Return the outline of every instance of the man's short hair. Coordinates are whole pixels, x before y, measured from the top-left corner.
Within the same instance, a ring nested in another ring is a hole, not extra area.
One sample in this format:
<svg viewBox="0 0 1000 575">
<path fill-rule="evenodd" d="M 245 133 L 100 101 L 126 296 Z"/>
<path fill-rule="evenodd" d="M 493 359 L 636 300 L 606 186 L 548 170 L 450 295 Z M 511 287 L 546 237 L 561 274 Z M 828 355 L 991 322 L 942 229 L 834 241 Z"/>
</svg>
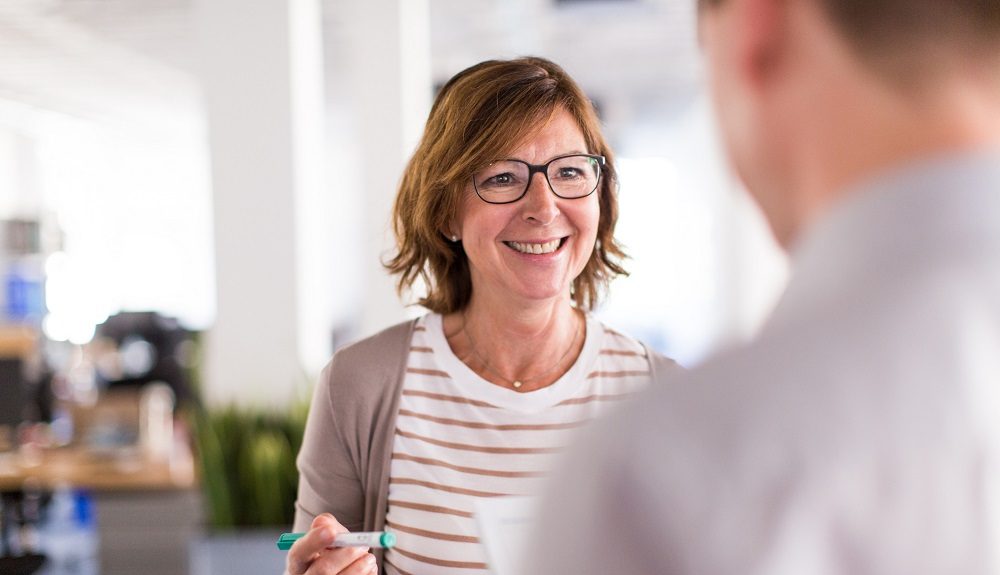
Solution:
<svg viewBox="0 0 1000 575">
<path fill-rule="evenodd" d="M 935 60 L 943 56 L 984 57 L 1000 61 L 1000 0 L 811 0 L 819 3 L 834 25 L 863 59 L 883 71 L 908 75 L 919 72 L 915 63 Z M 716 7 L 729 0 L 697 0 L 701 9 Z M 934 71 L 923 68 L 923 74 Z"/>
</svg>

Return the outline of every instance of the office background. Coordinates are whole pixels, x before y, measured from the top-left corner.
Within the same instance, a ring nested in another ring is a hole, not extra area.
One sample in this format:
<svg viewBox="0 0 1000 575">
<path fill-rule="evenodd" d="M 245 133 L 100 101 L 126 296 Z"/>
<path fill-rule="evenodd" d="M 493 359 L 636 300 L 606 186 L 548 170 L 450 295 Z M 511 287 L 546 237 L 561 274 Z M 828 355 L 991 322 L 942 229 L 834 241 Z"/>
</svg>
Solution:
<svg viewBox="0 0 1000 575">
<path fill-rule="evenodd" d="M 166 339 L 181 368 L 193 367 L 198 399 L 206 405 L 280 409 L 301 399 L 336 347 L 423 311 L 400 300 L 379 262 L 393 244 L 387 226 L 396 183 L 421 130 L 436 88 L 461 69 L 485 59 L 539 54 L 564 66 L 595 102 L 618 160 L 621 180 L 619 235 L 631 256 L 629 277 L 615 281 L 598 316 L 690 366 L 757 329 L 785 282 L 788 267 L 751 202 L 725 167 L 704 82 L 692 0 L 0 0 L 0 279 L 0 344 L 0 355 L 18 355 L 25 340 L 38 352 L 32 360 L 74 390 L 103 391 L 110 370 L 123 379 L 153 357 L 139 326 L 155 326 L 161 334 L 191 334 Z M 176 399 L 193 383 L 170 381 Z M 7 436 L 7 450 L 24 440 Z M 115 370 L 101 359 L 114 356 Z"/>
<path fill-rule="evenodd" d="M 395 184 L 428 110 L 434 89 L 464 67 L 484 59 L 539 54 L 564 65 L 595 101 L 621 164 L 621 237 L 633 257 L 631 277 L 617 281 L 599 315 L 691 365 L 724 342 L 751 334 L 784 280 L 784 264 L 752 206 L 723 167 L 703 82 L 693 3 L 687 0 L 413 0 L 392 2 L 172 0 L 5 0 L 0 6 L 0 218 L 38 220 L 48 241 L 40 269 L 13 271 L 44 278 L 46 337 L 84 345 L 97 325 L 120 310 L 156 310 L 206 334 L 207 390 L 213 401 L 281 401 L 296 374 L 315 375 L 336 343 L 371 332 L 420 311 L 401 306 L 377 261 L 392 244 L 385 232 Z"/>
</svg>

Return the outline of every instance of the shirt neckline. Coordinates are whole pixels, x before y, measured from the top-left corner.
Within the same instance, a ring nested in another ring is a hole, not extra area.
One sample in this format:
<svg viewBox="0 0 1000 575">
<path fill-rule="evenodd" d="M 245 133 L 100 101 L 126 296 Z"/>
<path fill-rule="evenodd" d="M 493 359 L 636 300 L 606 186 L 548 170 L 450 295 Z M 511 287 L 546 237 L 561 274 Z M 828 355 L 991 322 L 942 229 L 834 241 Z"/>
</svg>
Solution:
<svg viewBox="0 0 1000 575">
<path fill-rule="evenodd" d="M 791 250 L 791 277 L 783 295 L 777 303 L 764 329 L 809 318 L 808 310 L 820 309 L 830 301 L 856 290 L 868 291 L 891 277 L 902 277 L 916 270 L 932 269 L 938 262 L 953 261 L 959 255 L 968 255 L 974 246 L 993 246 L 1000 238 L 996 223 L 1000 210 L 1000 198 L 996 193 L 1000 180 L 1000 150 L 987 149 L 978 151 L 936 155 L 888 169 L 856 185 L 807 230 Z"/>
<path fill-rule="evenodd" d="M 460 388 L 463 395 L 506 409 L 528 413 L 540 411 L 570 398 L 581 389 L 587 375 L 598 358 L 603 332 L 600 323 L 589 314 L 585 314 L 585 338 L 582 350 L 574 364 L 554 383 L 544 388 L 528 392 L 521 392 L 499 386 L 486 380 L 470 368 L 454 354 L 444 335 L 442 315 L 435 313 L 425 315 L 422 321 L 426 328 L 426 337 L 441 368 L 451 376 L 453 384 Z"/>
</svg>

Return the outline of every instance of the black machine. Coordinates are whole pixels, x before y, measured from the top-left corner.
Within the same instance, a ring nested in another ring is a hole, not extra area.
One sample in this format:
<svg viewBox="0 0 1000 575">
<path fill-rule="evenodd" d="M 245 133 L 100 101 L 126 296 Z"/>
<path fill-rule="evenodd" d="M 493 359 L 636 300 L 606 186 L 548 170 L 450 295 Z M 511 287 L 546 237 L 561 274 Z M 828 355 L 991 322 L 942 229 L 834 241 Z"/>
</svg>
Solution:
<svg viewBox="0 0 1000 575">
<path fill-rule="evenodd" d="M 185 366 L 190 360 L 184 356 L 191 353 L 193 334 L 179 325 L 176 319 L 166 317 L 155 312 L 122 312 L 108 318 L 105 322 L 97 327 L 95 336 L 112 341 L 117 347 L 122 370 L 114 375 L 100 374 L 104 384 L 111 388 L 121 386 L 137 386 L 156 381 L 161 381 L 169 385 L 175 394 L 178 406 L 195 402 L 196 398 Z"/>
</svg>

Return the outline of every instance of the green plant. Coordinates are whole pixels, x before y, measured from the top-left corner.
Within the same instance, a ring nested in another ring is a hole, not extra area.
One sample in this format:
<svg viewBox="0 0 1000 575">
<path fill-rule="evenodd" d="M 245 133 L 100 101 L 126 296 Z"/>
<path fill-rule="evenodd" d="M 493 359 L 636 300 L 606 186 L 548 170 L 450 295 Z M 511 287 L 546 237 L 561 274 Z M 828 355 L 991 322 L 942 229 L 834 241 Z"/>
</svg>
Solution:
<svg viewBox="0 0 1000 575">
<path fill-rule="evenodd" d="M 308 407 L 307 403 L 298 403 L 286 413 L 275 413 L 231 407 L 214 410 L 200 410 L 192 418 L 202 487 L 205 498 L 208 525 L 219 530 L 256 526 L 290 525 L 293 519 L 298 477 L 294 460 L 301 444 Z"/>
</svg>

